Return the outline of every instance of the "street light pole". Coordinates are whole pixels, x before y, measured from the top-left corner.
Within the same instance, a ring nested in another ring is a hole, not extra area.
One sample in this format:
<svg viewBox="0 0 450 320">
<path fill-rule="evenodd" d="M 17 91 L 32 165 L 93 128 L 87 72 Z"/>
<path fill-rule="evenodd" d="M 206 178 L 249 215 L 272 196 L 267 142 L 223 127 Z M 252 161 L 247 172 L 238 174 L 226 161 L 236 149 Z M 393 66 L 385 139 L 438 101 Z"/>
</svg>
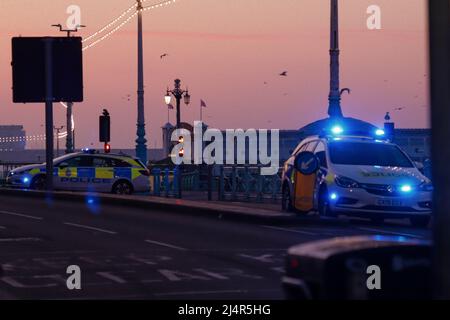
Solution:
<svg viewBox="0 0 450 320">
<path fill-rule="evenodd" d="M 147 151 L 145 125 L 144 98 L 144 86 L 143 45 L 142 13 L 143 8 L 142 4 L 142 0 L 137 0 L 138 20 L 138 83 L 137 100 L 138 104 L 137 109 L 137 128 L 136 151 L 136 156 L 141 159 L 145 163 L 147 163 Z"/>
<path fill-rule="evenodd" d="M 171 94 L 176 100 L 176 128 L 179 129 L 181 128 L 181 99 L 184 98 L 184 101 L 186 105 L 190 105 L 190 96 L 188 90 L 182 90 L 181 87 L 181 80 L 176 78 L 174 88 L 175 89 L 171 90 L 167 89 L 167 93 L 165 97 L 165 101 L 168 106 L 171 102 Z"/>
<path fill-rule="evenodd" d="M 450 139 L 450 127 L 447 122 L 450 117 L 450 93 L 448 89 L 450 85 L 450 1 L 441 1 L 429 0 L 429 28 L 431 87 L 430 85 L 432 129 L 432 151 L 433 183 L 435 187 L 433 204 L 434 222 L 433 236 L 434 240 L 434 253 L 433 270 L 435 298 L 449 300 L 450 296 L 450 238 L 449 234 L 450 218 L 450 169 L 448 165 L 450 158 L 450 149 L 444 147 Z"/>
<path fill-rule="evenodd" d="M 171 94 L 176 100 L 176 113 L 177 111 L 176 117 L 177 121 L 176 125 L 176 129 L 181 129 L 181 100 L 184 96 L 184 101 L 187 106 L 190 102 L 190 96 L 188 90 L 181 90 L 181 80 L 176 78 L 175 83 L 173 91 L 168 89 L 165 97 L 165 101 L 168 106 L 171 102 Z M 177 177 L 178 183 L 177 198 L 182 199 L 182 165 L 179 165 L 178 168 L 178 179 Z"/>
<path fill-rule="evenodd" d="M 67 130 L 66 145 L 66 154 L 73 153 L 74 151 L 74 129 L 72 123 L 73 125 L 73 102 L 67 102 L 66 116 L 67 120 L 66 125 Z M 61 32 L 65 32 L 67 33 L 67 37 L 71 37 L 72 32 L 78 32 L 79 28 L 83 28 L 87 26 L 83 25 L 79 25 L 74 29 L 63 29 L 62 25 L 60 24 L 51 25 L 54 27 L 58 27 Z"/>
<path fill-rule="evenodd" d="M 54 127 L 54 130 L 56 130 L 56 143 L 57 147 L 56 152 L 56 157 L 59 157 L 59 139 L 61 130 L 65 127 L 63 126 L 59 127 Z"/>
</svg>

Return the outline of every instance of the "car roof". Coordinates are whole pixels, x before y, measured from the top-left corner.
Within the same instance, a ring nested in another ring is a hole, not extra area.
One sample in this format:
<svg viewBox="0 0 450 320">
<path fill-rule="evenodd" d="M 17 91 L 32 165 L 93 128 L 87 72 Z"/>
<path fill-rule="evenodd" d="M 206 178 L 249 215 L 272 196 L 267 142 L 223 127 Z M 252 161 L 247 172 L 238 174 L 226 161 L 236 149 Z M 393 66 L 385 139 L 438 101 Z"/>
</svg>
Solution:
<svg viewBox="0 0 450 320">
<path fill-rule="evenodd" d="M 329 142 L 333 142 L 337 141 L 342 142 L 350 142 L 371 143 L 382 143 L 388 145 L 395 145 L 395 144 L 389 141 L 385 140 L 379 140 L 375 138 L 367 136 L 350 136 L 341 135 L 337 136 L 312 136 L 307 138 L 302 141 L 302 145 L 307 143 L 312 142 L 319 140 L 320 140 L 326 143 Z"/>
<path fill-rule="evenodd" d="M 86 156 L 98 157 L 99 156 L 103 157 L 116 158 L 129 158 L 134 160 L 138 160 L 138 158 L 126 154 L 120 153 L 108 153 L 110 154 L 102 153 L 101 153 L 81 152 L 77 152 L 69 154 L 68 154 L 58 158 L 56 159 L 66 159 L 70 157 L 83 155 Z"/>
</svg>

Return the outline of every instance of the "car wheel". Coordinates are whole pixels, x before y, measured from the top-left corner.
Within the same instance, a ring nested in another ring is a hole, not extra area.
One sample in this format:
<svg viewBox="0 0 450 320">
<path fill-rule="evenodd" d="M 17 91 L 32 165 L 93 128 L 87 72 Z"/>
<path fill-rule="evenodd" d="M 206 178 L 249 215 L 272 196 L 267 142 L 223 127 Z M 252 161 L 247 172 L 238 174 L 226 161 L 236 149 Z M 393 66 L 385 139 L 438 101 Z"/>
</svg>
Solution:
<svg viewBox="0 0 450 320">
<path fill-rule="evenodd" d="M 286 212 L 290 212 L 293 211 L 293 207 L 291 195 L 290 190 L 288 186 L 284 186 L 286 187 L 283 187 L 282 198 L 282 210 Z"/>
<path fill-rule="evenodd" d="M 430 217 L 411 217 L 410 220 L 412 226 L 422 228 L 427 228 L 429 225 L 430 221 Z"/>
<path fill-rule="evenodd" d="M 337 217 L 337 213 L 333 212 L 330 206 L 329 197 L 328 192 L 326 188 L 322 188 L 319 195 L 319 201 L 318 205 L 319 215 L 322 217 Z"/>
<path fill-rule="evenodd" d="M 118 181 L 113 187 L 112 193 L 120 195 L 131 195 L 133 192 L 133 188 L 132 186 L 129 182 L 125 181 Z"/>
<path fill-rule="evenodd" d="M 30 185 L 30 188 L 34 190 L 45 190 L 46 188 L 46 178 L 44 175 L 40 175 L 35 177 L 34 177 Z"/>
</svg>

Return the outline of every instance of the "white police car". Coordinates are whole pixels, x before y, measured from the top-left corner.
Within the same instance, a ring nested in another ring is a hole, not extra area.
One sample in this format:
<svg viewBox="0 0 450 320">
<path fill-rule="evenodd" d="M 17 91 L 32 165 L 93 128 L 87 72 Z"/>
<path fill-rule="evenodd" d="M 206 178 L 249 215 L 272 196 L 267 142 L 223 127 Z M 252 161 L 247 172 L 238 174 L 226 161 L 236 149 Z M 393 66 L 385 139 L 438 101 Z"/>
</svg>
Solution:
<svg viewBox="0 0 450 320">
<path fill-rule="evenodd" d="M 316 210 L 323 216 L 333 216 L 344 215 L 364 217 L 380 222 L 387 218 L 409 218 L 412 224 L 416 226 L 428 226 L 432 211 L 432 194 L 433 188 L 430 180 L 419 171 L 409 157 L 396 144 L 370 137 L 359 137 L 338 135 L 344 133 L 336 128 L 333 132 L 338 136 L 317 136 L 308 138 L 302 141 L 284 166 L 282 187 L 283 195 L 282 206 L 284 210 L 296 210 L 304 213 Z"/>
<path fill-rule="evenodd" d="M 134 192 L 148 192 L 150 188 L 150 172 L 142 162 L 136 158 L 122 154 L 101 154 L 91 150 L 67 155 L 54 159 L 54 189 L 59 190 L 101 192 L 111 192 L 117 194 L 131 194 Z M 7 175 L 6 184 L 12 187 L 42 190 L 45 189 L 45 178 L 46 168 L 45 164 L 38 164 L 20 167 L 13 170 Z"/>
</svg>

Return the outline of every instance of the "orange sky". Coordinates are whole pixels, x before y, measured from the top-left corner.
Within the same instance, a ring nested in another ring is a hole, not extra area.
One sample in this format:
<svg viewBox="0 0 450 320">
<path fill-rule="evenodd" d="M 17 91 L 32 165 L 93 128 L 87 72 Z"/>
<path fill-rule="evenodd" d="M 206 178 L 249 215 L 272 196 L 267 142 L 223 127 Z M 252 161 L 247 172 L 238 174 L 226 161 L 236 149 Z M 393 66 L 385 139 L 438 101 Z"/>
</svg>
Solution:
<svg viewBox="0 0 450 320">
<path fill-rule="evenodd" d="M 202 98 L 209 106 L 204 111 L 204 120 L 211 126 L 219 128 L 268 128 L 297 129 L 309 122 L 326 116 L 328 88 L 329 0 L 179 0 L 173 5 L 146 12 L 144 16 L 145 72 L 146 93 L 145 98 L 147 133 L 150 147 L 161 146 L 161 126 L 168 120 L 163 98 L 166 88 L 177 76 L 191 89 L 192 105 L 183 108 L 182 119 L 191 122 L 199 119 L 199 102 Z M 343 98 L 344 115 L 358 117 L 381 125 L 386 111 L 392 111 L 393 118 L 400 127 L 428 127 L 427 73 L 426 58 L 426 8 L 424 0 L 340 0 L 341 40 L 341 86 L 352 88 L 352 94 Z M 85 70 L 85 102 L 75 105 L 77 147 L 98 146 L 98 116 L 105 107 L 112 115 L 112 147 L 134 147 L 136 124 L 136 19 L 129 24 L 107 40 L 84 52 Z M 72 4 L 78 4 L 82 10 L 82 23 L 89 26 L 80 33 L 85 37 L 96 31 L 133 4 L 133 0 L 20 0 L 0 0 L 0 124 L 23 124 L 28 134 L 43 134 L 44 106 L 39 104 L 19 105 L 12 104 L 10 62 L 11 58 L 10 37 L 17 36 L 58 35 L 49 25 L 66 22 L 66 8 Z M 382 30 L 371 31 L 366 28 L 366 8 L 374 3 L 382 8 Z M 55 104 L 55 126 L 64 124 L 64 109 Z M 289 70 L 288 78 L 278 77 L 279 72 Z M 159 55 L 167 52 L 170 56 L 161 61 Z M 393 112 L 396 107 L 407 107 L 403 112 Z M 148 0 L 146 4 L 155 3 L 159 0 Z M 127 101 L 127 94 L 133 95 L 131 101 Z M 174 122 L 175 116 L 172 111 L 170 120 Z"/>
</svg>

